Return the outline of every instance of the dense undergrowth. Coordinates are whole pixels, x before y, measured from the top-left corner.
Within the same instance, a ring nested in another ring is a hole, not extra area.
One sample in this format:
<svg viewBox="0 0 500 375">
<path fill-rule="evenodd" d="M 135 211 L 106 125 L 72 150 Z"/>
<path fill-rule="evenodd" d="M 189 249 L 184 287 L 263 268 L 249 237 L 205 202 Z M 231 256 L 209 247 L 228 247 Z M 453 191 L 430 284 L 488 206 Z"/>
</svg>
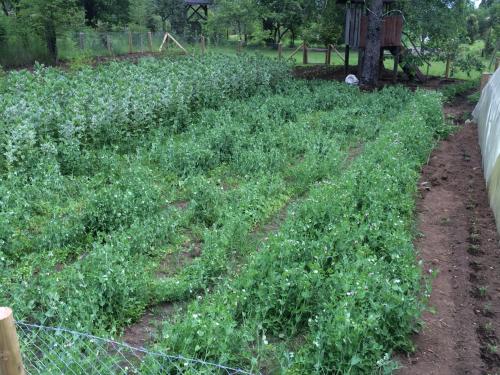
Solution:
<svg viewBox="0 0 500 375">
<path fill-rule="evenodd" d="M 113 335 L 140 316 L 146 307 L 161 301 L 192 300 L 187 311 L 166 324 L 157 345 L 165 351 L 272 373 L 369 373 L 390 371 L 392 351 L 411 347 L 407 336 L 415 327 L 424 299 L 420 273 L 411 244 L 415 185 L 419 168 L 443 130 L 439 95 L 394 88 L 367 94 L 338 83 L 296 81 L 289 77 L 287 67 L 264 59 L 244 57 L 211 57 L 201 60 L 146 60 L 136 65 L 117 63 L 69 73 L 41 68 L 32 73 L 14 72 L 7 75 L 0 93 L 0 252 L 1 282 L 0 305 L 13 305 L 18 319 Z M 285 223 L 264 243 L 254 232 L 292 202 Z M 200 251 L 189 263 L 184 253 Z"/>
</svg>

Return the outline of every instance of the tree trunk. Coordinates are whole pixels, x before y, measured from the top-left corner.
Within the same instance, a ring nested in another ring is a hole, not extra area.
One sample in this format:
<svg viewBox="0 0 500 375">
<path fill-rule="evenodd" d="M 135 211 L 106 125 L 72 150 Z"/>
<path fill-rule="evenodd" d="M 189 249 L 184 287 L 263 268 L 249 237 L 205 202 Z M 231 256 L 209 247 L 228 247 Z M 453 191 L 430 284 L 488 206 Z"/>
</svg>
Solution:
<svg viewBox="0 0 500 375">
<path fill-rule="evenodd" d="M 55 26 L 52 22 L 48 22 L 45 26 L 45 36 L 47 48 L 48 53 L 50 58 L 53 63 L 57 63 L 58 61 L 57 38 L 56 33 Z"/>
<path fill-rule="evenodd" d="M 95 27 L 97 26 L 97 20 L 96 22 L 97 13 L 98 11 L 96 2 L 92 0 L 85 0 L 83 1 L 83 5 L 85 12 L 85 22 L 88 26 Z"/>
<path fill-rule="evenodd" d="M 8 11 L 6 3 L 3 1 L 1 1 L 2 5 L 3 13 L 4 11 L 5 16 L 9 16 L 9 11 Z"/>
<path fill-rule="evenodd" d="M 372 87 L 376 86 L 378 80 L 381 37 L 382 18 L 383 10 L 383 0 L 372 0 L 370 6 L 368 14 L 367 37 L 361 73 L 361 84 Z"/>
</svg>

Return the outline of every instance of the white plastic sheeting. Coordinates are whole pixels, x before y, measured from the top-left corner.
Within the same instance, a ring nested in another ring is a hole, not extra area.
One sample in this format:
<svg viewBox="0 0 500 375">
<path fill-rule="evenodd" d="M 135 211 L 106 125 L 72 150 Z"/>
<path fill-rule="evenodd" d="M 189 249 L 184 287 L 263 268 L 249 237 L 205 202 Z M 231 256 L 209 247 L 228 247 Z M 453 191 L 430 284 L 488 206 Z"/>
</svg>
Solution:
<svg viewBox="0 0 500 375">
<path fill-rule="evenodd" d="M 480 99 L 476 107 L 473 112 L 473 116 L 478 125 L 479 139 L 483 160 L 483 167 L 489 195 L 490 204 L 495 215 L 497 225 L 497 229 L 500 233 L 500 70 L 499 68 L 489 81 L 482 91 Z"/>
</svg>

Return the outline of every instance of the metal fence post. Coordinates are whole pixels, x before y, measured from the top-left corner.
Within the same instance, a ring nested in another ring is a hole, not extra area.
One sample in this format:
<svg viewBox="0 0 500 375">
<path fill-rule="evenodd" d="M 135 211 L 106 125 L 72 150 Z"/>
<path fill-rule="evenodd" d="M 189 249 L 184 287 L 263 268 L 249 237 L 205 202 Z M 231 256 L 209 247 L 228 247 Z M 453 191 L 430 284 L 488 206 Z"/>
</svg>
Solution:
<svg viewBox="0 0 500 375">
<path fill-rule="evenodd" d="M 0 307 L 0 374 L 5 375 L 24 375 L 25 373 L 20 351 L 19 343 L 14 322 L 12 309 L 5 307 Z"/>
</svg>

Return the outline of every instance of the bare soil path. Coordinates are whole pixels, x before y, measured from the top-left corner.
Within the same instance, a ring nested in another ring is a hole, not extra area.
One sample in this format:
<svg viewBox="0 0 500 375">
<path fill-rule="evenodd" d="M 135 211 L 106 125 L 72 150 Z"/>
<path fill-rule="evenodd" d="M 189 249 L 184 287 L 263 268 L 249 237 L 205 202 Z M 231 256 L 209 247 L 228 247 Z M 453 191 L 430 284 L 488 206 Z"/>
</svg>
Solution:
<svg viewBox="0 0 500 375">
<path fill-rule="evenodd" d="M 476 125 L 472 123 L 465 125 L 465 118 L 469 117 L 473 107 L 463 96 L 456 99 L 454 103 L 445 107 L 445 114 L 454 119 L 460 130 L 439 144 L 431 156 L 428 164 L 423 169 L 419 187 L 421 198 L 418 203 L 418 229 L 422 236 L 415 242 L 426 273 L 437 274 L 433 280 L 430 301 L 430 311 L 424 314 L 424 329 L 415 337 L 416 353 L 400 359 L 402 367 L 397 373 L 401 375 L 425 375 L 500 374 L 499 338 L 500 334 L 500 249 L 493 215 L 490 209 L 483 174 Z"/>
</svg>

